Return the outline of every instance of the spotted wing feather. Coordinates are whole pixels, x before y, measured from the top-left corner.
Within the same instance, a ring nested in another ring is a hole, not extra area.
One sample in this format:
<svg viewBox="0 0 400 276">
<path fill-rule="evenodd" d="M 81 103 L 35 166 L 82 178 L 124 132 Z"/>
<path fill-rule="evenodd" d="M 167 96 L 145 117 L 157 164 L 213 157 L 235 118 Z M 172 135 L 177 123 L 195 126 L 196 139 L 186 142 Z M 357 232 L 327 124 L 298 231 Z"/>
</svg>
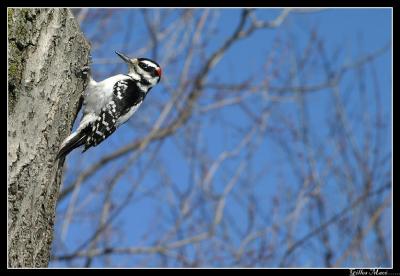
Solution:
<svg viewBox="0 0 400 276">
<path fill-rule="evenodd" d="M 84 151 L 93 146 L 97 146 L 115 131 L 118 124 L 118 120 L 126 114 L 130 113 L 131 109 L 138 105 L 143 101 L 146 94 L 138 88 L 134 80 L 130 79 L 124 79 L 115 83 L 113 90 L 113 94 L 112 101 L 103 108 L 95 121 L 88 125 L 86 143 L 85 141 Z"/>
</svg>

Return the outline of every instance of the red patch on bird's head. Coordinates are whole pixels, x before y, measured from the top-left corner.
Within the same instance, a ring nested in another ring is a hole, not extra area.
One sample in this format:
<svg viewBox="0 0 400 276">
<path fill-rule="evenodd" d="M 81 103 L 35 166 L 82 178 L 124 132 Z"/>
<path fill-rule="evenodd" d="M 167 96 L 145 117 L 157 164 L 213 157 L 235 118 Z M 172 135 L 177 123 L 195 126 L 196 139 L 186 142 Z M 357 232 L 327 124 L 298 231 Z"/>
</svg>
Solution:
<svg viewBox="0 0 400 276">
<path fill-rule="evenodd" d="M 156 70 L 158 76 L 161 77 L 162 73 L 162 70 L 159 66 Z"/>
</svg>

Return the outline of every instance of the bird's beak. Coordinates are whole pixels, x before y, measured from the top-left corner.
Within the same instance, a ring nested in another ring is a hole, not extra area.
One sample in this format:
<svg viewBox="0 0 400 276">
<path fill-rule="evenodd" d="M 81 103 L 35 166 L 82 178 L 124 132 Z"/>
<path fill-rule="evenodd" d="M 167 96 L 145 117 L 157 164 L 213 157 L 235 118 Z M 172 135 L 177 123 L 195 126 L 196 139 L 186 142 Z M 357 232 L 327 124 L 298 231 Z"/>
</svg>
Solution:
<svg viewBox="0 0 400 276">
<path fill-rule="evenodd" d="M 127 63 L 131 63 L 131 59 L 125 55 L 116 51 L 114 52 L 123 60 Z"/>
</svg>

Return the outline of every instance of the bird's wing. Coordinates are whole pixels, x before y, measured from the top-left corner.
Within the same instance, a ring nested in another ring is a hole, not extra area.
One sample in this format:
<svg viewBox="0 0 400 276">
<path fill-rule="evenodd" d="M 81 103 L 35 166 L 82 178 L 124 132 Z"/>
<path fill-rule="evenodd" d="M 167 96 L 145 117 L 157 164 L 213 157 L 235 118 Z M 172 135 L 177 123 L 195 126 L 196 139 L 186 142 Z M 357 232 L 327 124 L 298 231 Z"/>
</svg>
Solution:
<svg viewBox="0 0 400 276">
<path fill-rule="evenodd" d="M 99 144 L 114 132 L 118 126 L 127 121 L 133 114 L 145 97 L 145 93 L 140 92 L 133 80 L 127 79 L 116 82 L 113 88 L 113 94 L 112 101 L 107 104 L 101 111 L 97 118 L 90 124 L 91 130 L 87 137 L 85 145 L 84 151 L 93 146 L 97 146 Z"/>
</svg>

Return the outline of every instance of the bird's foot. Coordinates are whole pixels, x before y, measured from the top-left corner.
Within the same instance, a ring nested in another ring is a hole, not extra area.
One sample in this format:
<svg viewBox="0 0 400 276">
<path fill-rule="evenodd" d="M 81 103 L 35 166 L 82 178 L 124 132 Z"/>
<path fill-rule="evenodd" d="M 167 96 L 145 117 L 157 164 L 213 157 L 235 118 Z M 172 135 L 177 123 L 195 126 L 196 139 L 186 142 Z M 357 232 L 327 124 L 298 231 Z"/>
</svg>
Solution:
<svg viewBox="0 0 400 276">
<path fill-rule="evenodd" d="M 87 79 L 90 75 L 91 73 L 91 69 L 90 66 L 83 66 L 83 67 L 76 70 L 75 74 L 78 78 L 79 77 Z"/>
</svg>

